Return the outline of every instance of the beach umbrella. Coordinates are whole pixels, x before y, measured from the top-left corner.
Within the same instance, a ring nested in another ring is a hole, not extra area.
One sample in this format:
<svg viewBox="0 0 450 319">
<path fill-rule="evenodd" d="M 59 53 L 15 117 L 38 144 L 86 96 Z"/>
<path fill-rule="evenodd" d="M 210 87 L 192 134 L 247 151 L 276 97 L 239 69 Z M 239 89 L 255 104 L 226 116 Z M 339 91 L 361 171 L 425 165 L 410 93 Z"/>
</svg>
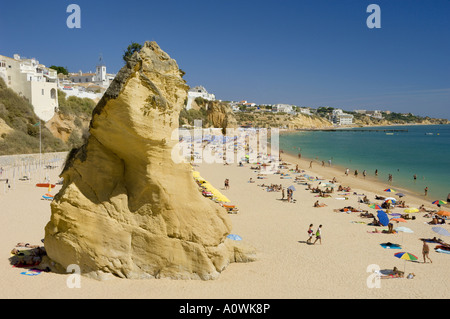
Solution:
<svg viewBox="0 0 450 319">
<path fill-rule="evenodd" d="M 239 241 L 243 239 L 238 235 L 234 234 L 230 234 L 226 237 L 236 241 Z"/>
<path fill-rule="evenodd" d="M 405 252 L 401 252 L 394 254 L 394 256 L 400 259 L 412 261 L 414 261 L 418 260 L 418 257 L 412 254 Z"/>
<path fill-rule="evenodd" d="M 291 185 L 292 186 L 290 186 L 287 188 L 293 191 L 296 191 L 296 188 L 295 187 Z"/>
<path fill-rule="evenodd" d="M 405 265 L 407 260 L 410 261 L 417 261 L 418 259 L 418 257 L 412 254 L 405 252 L 401 252 L 394 254 L 394 256 L 405 261 L 404 264 L 404 273 L 406 268 Z"/>
<path fill-rule="evenodd" d="M 410 233 L 415 233 L 409 228 L 405 227 L 401 226 L 402 227 L 398 227 L 393 230 L 396 230 L 397 232 Z"/>
<path fill-rule="evenodd" d="M 383 211 L 378 211 L 377 218 L 378 216 L 379 221 L 383 226 L 387 226 L 389 223 L 389 218 L 387 214 Z"/>
<path fill-rule="evenodd" d="M 401 193 L 396 193 L 397 196 L 402 197 L 407 196 L 405 194 Z"/>
<path fill-rule="evenodd" d="M 420 211 L 416 208 L 408 208 L 403 211 L 406 213 L 413 213 L 418 212 Z"/>
<path fill-rule="evenodd" d="M 387 197 L 383 200 L 386 201 L 391 200 L 394 201 L 398 200 L 392 197 Z"/>
<path fill-rule="evenodd" d="M 369 205 L 370 208 L 377 209 L 382 209 L 382 207 L 380 207 L 380 206 L 376 204 Z"/>
<path fill-rule="evenodd" d="M 440 235 L 445 236 L 450 236 L 450 232 L 449 232 L 445 229 L 441 227 L 433 227 L 432 230 Z"/>
<path fill-rule="evenodd" d="M 444 211 L 440 211 L 436 213 L 437 215 L 444 216 L 450 216 L 450 212 Z"/>
<path fill-rule="evenodd" d="M 441 200 L 437 200 L 433 202 L 432 203 L 432 204 L 439 205 L 444 205 L 448 203 L 446 202 Z"/>
<path fill-rule="evenodd" d="M 390 188 L 386 189 L 383 191 L 388 192 L 397 192 L 393 189 Z"/>
</svg>

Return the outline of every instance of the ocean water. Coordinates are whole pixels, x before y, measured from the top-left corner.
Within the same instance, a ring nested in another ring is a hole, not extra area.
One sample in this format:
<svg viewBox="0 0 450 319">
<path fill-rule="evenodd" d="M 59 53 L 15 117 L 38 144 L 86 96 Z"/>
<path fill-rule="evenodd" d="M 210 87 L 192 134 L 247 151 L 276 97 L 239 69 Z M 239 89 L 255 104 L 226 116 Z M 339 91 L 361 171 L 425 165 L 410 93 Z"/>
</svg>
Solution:
<svg viewBox="0 0 450 319">
<path fill-rule="evenodd" d="M 280 149 L 287 153 L 295 155 L 301 153 L 302 157 L 322 161 L 327 165 L 330 159 L 333 166 L 337 166 L 344 170 L 348 167 L 352 176 L 357 169 L 359 173 L 358 177 L 362 177 L 362 173 L 365 169 L 368 176 L 375 178 L 375 170 L 379 170 L 377 179 L 382 182 L 388 182 L 388 175 L 392 174 L 392 188 L 399 187 L 423 195 L 425 187 L 428 187 L 428 194 L 427 198 L 433 201 L 438 199 L 445 200 L 450 192 L 450 125 L 416 125 L 414 126 L 399 126 L 360 128 L 341 131 L 316 131 L 298 132 L 280 135 Z M 400 132 L 386 132 L 382 130 L 407 130 Z M 412 178 L 416 173 L 417 179 Z"/>
</svg>

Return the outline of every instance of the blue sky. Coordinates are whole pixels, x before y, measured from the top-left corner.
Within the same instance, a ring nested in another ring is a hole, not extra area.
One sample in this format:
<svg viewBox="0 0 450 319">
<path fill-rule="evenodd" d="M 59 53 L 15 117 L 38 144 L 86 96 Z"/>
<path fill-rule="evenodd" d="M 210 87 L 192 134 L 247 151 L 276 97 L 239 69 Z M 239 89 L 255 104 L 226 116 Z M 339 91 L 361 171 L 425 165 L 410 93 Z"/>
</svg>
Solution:
<svg viewBox="0 0 450 319">
<path fill-rule="evenodd" d="M 268 0 L 146 1 L 140 0 L 116 1 L 52 0 L 38 1 L 2 2 L 0 14 L 0 54 L 8 56 L 18 53 L 27 57 L 36 57 L 42 64 L 66 66 L 71 72 L 94 70 L 101 53 L 109 72 L 115 73 L 123 66 L 122 53 L 131 42 L 156 41 L 179 65 L 186 73 L 185 78 L 190 86 L 203 85 L 220 100 L 246 100 L 258 103 L 285 103 L 313 107 L 324 106 L 339 107 L 345 110 L 364 109 L 378 109 L 450 118 L 450 0 L 425 1 L 421 0 L 290 0 L 276 1 Z M 67 6 L 73 2 L 81 7 L 81 29 L 69 29 L 66 24 Z M 377 3 L 381 9 L 381 29 L 369 29 L 366 24 L 368 4 Z"/>
</svg>

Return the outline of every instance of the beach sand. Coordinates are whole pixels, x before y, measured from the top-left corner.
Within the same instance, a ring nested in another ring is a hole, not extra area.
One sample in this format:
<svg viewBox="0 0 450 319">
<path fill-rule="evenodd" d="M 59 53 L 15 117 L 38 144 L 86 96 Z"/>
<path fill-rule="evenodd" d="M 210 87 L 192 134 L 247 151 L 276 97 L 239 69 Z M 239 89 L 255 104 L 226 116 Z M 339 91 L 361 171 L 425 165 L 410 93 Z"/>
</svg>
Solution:
<svg viewBox="0 0 450 319">
<path fill-rule="evenodd" d="M 207 281 L 161 279 L 143 280 L 129 280 L 116 278 L 102 282 L 82 276 L 80 288 L 68 288 L 67 281 L 71 276 L 44 272 L 36 276 L 22 275 L 23 269 L 13 267 L 9 262 L 10 252 L 19 241 L 39 245 L 44 235 L 44 228 L 50 217 L 50 202 L 40 198 L 48 190 L 34 186 L 35 182 L 17 181 L 14 189 L 5 194 L 0 192 L 0 200 L 2 227 L 0 245 L 1 258 L 0 265 L 1 298 L 102 298 L 217 299 L 249 299 L 361 298 L 450 298 L 448 274 L 450 255 L 434 252 L 435 244 L 429 244 L 432 263 L 423 263 L 421 238 L 440 237 L 431 230 L 432 226 L 425 223 L 431 219 L 422 217 L 425 213 L 415 213 L 416 219 L 393 226 L 404 226 L 412 229 L 415 233 L 381 234 L 368 233 L 377 228 L 353 221 L 370 223 L 371 219 L 360 218 L 358 213 L 343 213 L 332 211 L 349 205 L 377 214 L 375 210 L 357 202 L 362 196 L 348 195 L 348 200 L 337 200 L 334 193 L 331 198 L 317 198 L 302 185 L 293 184 L 293 179 L 280 179 L 280 175 L 267 175 L 267 179 L 257 179 L 257 173 L 250 169 L 251 164 L 245 164 L 243 168 L 235 164 L 203 164 L 194 168 L 233 202 L 239 209 L 239 213 L 230 215 L 233 227 L 232 233 L 237 234 L 257 249 L 258 254 L 256 262 L 231 264 L 225 269 L 217 280 Z M 330 167 L 322 167 L 317 162 L 310 171 L 308 161 L 300 160 L 293 156 L 282 154 L 283 160 L 292 163 L 298 162 L 308 175 L 323 177 L 327 181 L 335 177 L 341 184 L 353 188 L 350 193 L 365 194 L 373 203 L 382 203 L 374 200 L 374 195 L 389 196 L 384 190 L 388 185 L 359 177 L 345 176 L 343 171 Z M 397 268 L 416 275 L 414 279 L 398 278 L 380 280 L 380 288 L 369 288 L 367 282 L 371 275 L 367 268 L 371 265 L 376 265 L 381 269 Z M 265 183 L 296 187 L 294 194 L 295 204 L 281 201 L 281 192 L 268 192 L 258 185 Z M 307 228 L 312 222 L 314 230 L 322 223 L 322 244 L 309 245 L 304 242 L 308 239 Z M 416 207 L 425 202 L 427 208 L 436 209 L 429 201 L 408 194 L 404 199 L 408 205 Z M 394 257 L 394 253 L 406 251 L 419 257 L 419 262 L 404 261 Z M 384 249 L 379 245 L 384 242 L 400 243 L 404 249 L 396 250 Z M 320 208 L 313 208 L 313 203 L 318 199 L 329 206 Z M 57 181 L 58 169 L 50 171 L 51 181 Z M 227 177 L 230 181 L 230 189 L 224 190 L 223 183 Z M 256 183 L 247 183 L 251 177 Z M 445 229 L 450 230 L 449 225 L 442 225 Z M 398 208 L 392 212 L 404 212 Z M 380 231 L 388 227 L 377 227 Z"/>
</svg>

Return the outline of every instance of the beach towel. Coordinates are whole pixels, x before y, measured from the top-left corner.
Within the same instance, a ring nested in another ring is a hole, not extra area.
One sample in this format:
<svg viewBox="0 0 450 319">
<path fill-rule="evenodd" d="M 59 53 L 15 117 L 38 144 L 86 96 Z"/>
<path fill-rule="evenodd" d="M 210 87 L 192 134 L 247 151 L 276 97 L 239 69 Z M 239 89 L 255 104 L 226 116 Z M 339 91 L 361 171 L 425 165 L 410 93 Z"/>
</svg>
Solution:
<svg viewBox="0 0 450 319">
<path fill-rule="evenodd" d="M 435 251 L 441 253 L 450 254 L 450 251 L 448 250 L 444 250 L 440 248 L 436 248 L 438 249 L 435 249 Z"/>
<path fill-rule="evenodd" d="M 377 270 L 373 272 L 378 275 L 381 279 L 386 279 L 401 278 L 401 277 L 395 274 L 394 274 L 392 270 L 383 270 L 377 271 Z"/>
<path fill-rule="evenodd" d="M 22 272 L 19 274 L 30 276 L 34 276 L 38 275 L 43 271 L 41 270 L 35 269 L 31 269 L 24 272 Z"/>
<path fill-rule="evenodd" d="M 388 249 L 401 249 L 401 246 L 396 244 L 380 244 L 383 248 Z"/>
<path fill-rule="evenodd" d="M 341 200 L 345 200 L 349 198 L 343 197 L 338 197 L 334 199 Z"/>
</svg>

